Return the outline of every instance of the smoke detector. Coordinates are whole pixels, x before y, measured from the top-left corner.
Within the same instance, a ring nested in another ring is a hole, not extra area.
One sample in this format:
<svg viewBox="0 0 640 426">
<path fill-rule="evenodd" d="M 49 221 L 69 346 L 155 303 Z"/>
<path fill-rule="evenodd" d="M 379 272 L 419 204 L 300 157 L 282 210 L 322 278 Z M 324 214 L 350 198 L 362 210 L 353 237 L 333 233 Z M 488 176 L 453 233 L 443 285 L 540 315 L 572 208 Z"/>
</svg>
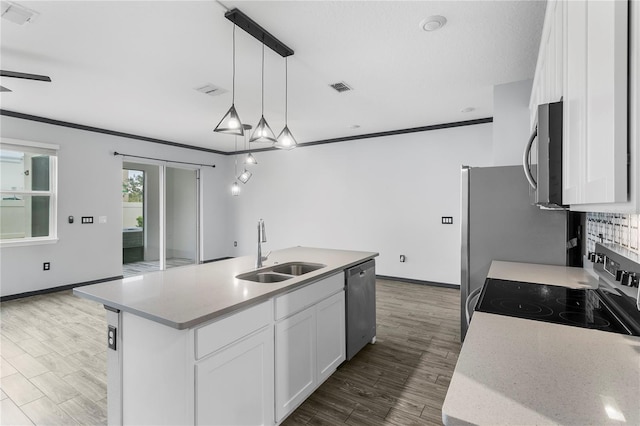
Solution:
<svg viewBox="0 0 640 426">
<path fill-rule="evenodd" d="M 197 91 L 203 93 L 210 96 L 217 96 L 227 92 L 227 90 L 214 85 L 210 83 L 208 83 L 194 89 Z"/>
<path fill-rule="evenodd" d="M 337 82 L 339 83 L 330 84 L 330 86 L 338 92 L 340 93 L 353 90 L 349 85 L 344 82 Z"/>
<path fill-rule="evenodd" d="M 443 16 L 438 15 L 434 15 L 429 17 L 422 20 L 419 25 L 421 29 L 428 32 L 435 31 L 443 27 L 447 23 L 447 19 Z"/>
<path fill-rule="evenodd" d="M 26 23 L 32 23 L 37 17 L 39 13 L 33 10 L 16 3 L 9 1 L 0 1 L 0 14 L 2 18 L 19 25 L 22 25 Z"/>
</svg>

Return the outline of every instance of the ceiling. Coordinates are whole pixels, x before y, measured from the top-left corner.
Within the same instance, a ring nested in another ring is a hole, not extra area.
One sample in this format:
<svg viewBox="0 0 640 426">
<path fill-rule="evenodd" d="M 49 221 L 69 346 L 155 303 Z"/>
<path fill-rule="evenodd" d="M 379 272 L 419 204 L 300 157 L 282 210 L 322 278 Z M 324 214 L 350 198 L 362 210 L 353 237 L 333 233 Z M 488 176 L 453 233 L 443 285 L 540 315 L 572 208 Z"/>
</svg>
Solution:
<svg viewBox="0 0 640 426">
<path fill-rule="evenodd" d="M 227 152 L 235 150 L 234 137 L 211 131 L 232 104 L 232 23 L 224 17 L 225 10 L 237 7 L 295 52 L 288 60 L 289 126 L 299 143 L 492 117 L 494 85 L 533 78 L 545 7 L 545 1 L 448 1 L 18 1 L 39 13 L 34 22 L 21 25 L 1 20 L 1 69 L 51 76 L 51 83 L 1 77 L 0 84 L 13 90 L 0 94 L 1 109 Z M 235 105 L 243 123 L 256 125 L 261 113 L 261 43 L 238 28 L 236 32 L 236 86 Z M 285 60 L 267 47 L 265 54 L 264 116 L 277 135 L 284 126 L 285 92 Z M 430 15 L 444 15 L 449 22 L 436 32 L 423 32 L 418 23 Z M 193 90 L 210 82 L 228 92 L 213 97 Z M 344 81 L 354 89 L 340 94 L 328 84 Z M 265 148 L 264 144 L 251 144 L 251 148 Z M 472 112 L 461 112 L 471 106 Z"/>
</svg>

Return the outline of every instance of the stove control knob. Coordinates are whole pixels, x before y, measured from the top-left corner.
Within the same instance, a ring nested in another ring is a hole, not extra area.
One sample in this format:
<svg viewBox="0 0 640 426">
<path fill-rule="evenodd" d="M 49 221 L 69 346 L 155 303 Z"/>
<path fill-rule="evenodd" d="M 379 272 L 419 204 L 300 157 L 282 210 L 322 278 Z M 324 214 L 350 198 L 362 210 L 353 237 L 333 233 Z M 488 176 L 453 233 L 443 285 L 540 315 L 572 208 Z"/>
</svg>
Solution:
<svg viewBox="0 0 640 426">
<path fill-rule="evenodd" d="M 596 262 L 599 263 L 604 264 L 605 260 L 605 255 L 603 254 L 596 254 Z"/>
<path fill-rule="evenodd" d="M 628 286 L 630 286 L 631 280 L 631 276 L 630 272 L 626 271 L 623 271 L 621 275 L 621 285 Z"/>
<path fill-rule="evenodd" d="M 618 270 L 616 271 L 616 275 L 615 277 L 616 281 L 621 281 L 622 275 L 624 271 L 622 270 Z"/>
</svg>

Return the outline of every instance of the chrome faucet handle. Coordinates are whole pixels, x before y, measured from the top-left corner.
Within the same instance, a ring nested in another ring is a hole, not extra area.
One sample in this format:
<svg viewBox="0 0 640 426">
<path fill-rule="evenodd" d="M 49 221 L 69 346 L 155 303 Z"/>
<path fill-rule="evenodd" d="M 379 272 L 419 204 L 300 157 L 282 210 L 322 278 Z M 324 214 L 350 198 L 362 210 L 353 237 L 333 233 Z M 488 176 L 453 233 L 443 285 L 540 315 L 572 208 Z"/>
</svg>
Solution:
<svg viewBox="0 0 640 426">
<path fill-rule="evenodd" d="M 266 255 L 262 256 L 262 260 L 265 261 L 267 260 L 272 251 L 268 251 Z"/>
</svg>

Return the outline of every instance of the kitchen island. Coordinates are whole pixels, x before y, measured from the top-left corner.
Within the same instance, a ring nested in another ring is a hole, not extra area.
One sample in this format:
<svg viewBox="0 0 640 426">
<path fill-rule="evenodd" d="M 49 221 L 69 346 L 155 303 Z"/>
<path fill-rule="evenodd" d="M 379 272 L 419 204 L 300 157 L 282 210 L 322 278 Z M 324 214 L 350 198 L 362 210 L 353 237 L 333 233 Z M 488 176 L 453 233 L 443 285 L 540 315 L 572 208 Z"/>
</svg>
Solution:
<svg viewBox="0 0 640 426">
<path fill-rule="evenodd" d="M 255 257 L 248 256 L 200 265 L 192 265 L 74 289 L 74 294 L 104 304 L 109 327 L 107 359 L 108 375 L 108 412 L 110 424 L 275 424 L 280 422 L 312 393 L 345 360 L 345 335 L 344 270 L 376 257 L 378 253 L 295 247 L 273 252 L 260 270 L 268 273 L 270 282 L 254 282 L 237 276 L 254 279 Z M 287 274 L 275 268 L 293 263 L 314 266 L 307 269 L 293 268 Z"/>
<path fill-rule="evenodd" d="M 548 424 L 602 425 L 609 424 L 640 424 L 640 337 L 475 311 L 442 408 L 442 416 L 444 425 L 497 424 L 543 425 Z M 582 268 L 493 261 L 488 276 L 492 278 L 556 285 L 577 289 L 597 287 L 598 281 Z"/>
</svg>

